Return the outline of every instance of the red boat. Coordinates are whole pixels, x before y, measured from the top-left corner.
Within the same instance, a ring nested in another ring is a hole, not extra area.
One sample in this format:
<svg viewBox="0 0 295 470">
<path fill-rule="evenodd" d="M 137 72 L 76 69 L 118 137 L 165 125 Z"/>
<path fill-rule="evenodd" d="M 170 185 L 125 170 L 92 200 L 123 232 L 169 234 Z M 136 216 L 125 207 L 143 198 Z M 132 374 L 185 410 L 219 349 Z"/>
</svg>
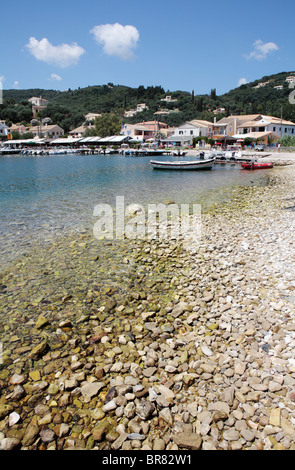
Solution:
<svg viewBox="0 0 295 470">
<path fill-rule="evenodd" d="M 241 164 L 241 165 L 243 169 L 253 170 L 258 169 L 268 169 L 273 168 L 273 163 L 269 163 L 265 162 L 264 163 L 254 162 L 245 162 Z"/>
</svg>

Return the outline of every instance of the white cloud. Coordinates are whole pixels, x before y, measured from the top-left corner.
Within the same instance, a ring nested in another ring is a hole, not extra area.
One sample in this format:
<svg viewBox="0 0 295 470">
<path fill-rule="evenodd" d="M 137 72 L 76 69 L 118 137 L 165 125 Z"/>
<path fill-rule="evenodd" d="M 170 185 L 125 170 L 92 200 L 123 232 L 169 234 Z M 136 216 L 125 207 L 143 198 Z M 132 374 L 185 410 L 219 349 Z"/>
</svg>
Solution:
<svg viewBox="0 0 295 470">
<path fill-rule="evenodd" d="M 278 45 L 273 42 L 263 43 L 261 39 L 254 41 L 254 50 L 246 57 L 249 59 L 253 58 L 257 60 L 262 60 L 266 59 L 267 55 L 272 52 L 276 51 L 279 49 Z"/>
<path fill-rule="evenodd" d="M 139 32 L 136 27 L 129 25 L 124 26 L 118 23 L 113 24 L 108 24 L 96 26 L 90 31 L 94 36 L 98 44 L 102 44 L 104 53 L 111 56 L 116 56 L 123 60 L 133 60 L 135 56 L 133 51 L 137 46 L 139 39 Z"/>
<path fill-rule="evenodd" d="M 18 89 L 19 87 L 19 81 L 15 80 L 13 85 L 13 89 Z"/>
<path fill-rule="evenodd" d="M 47 38 L 44 38 L 39 41 L 35 38 L 31 37 L 28 44 L 26 46 L 29 50 L 32 55 L 38 60 L 45 62 L 49 64 L 53 64 L 63 68 L 77 63 L 82 55 L 85 53 L 85 50 L 76 43 L 70 44 L 63 44 L 55 46 L 50 43 Z"/>
<path fill-rule="evenodd" d="M 245 78 L 241 78 L 238 83 L 238 86 L 240 86 L 248 83 L 247 79 Z"/>
<path fill-rule="evenodd" d="M 53 73 L 52 73 L 49 79 L 49 80 L 56 81 L 61 81 L 62 79 L 62 77 L 57 74 Z"/>
</svg>

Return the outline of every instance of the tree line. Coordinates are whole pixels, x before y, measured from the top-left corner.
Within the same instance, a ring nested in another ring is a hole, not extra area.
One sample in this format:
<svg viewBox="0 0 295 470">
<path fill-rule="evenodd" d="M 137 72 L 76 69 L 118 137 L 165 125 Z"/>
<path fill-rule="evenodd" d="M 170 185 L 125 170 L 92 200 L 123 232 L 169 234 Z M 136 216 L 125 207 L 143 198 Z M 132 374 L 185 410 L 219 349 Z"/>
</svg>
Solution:
<svg viewBox="0 0 295 470">
<path fill-rule="evenodd" d="M 63 92 L 51 90 L 4 90 L 4 101 L 0 108 L 0 119 L 5 120 L 9 123 L 30 123 L 32 116 L 32 107 L 27 100 L 33 96 L 40 96 L 50 100 L 48 106 L 38 114 L 40 119 L 50 118 L 52 123 L 57 124 L 64 129 L 66 134 L 71 130 L 85 123 L 85 115 L 90 112 L 100 114 L 113 114 L 122 123 L 134 123 L 153 120 L 157 120 L 167 123 L 169 127 L 176 127 L 187 121 L 198 119 L 207 120 L 213 123 L 214 117 L 218 120 L 229 115 L 250 114 L 263 114 L 278 117 L 295 122 L 295 106 L 289 103 L 290 90 L 286 78 L 292 72 L 281 72 L 283 73 L 268 76 L 254 82 L 242 85 L 222 95 L 218 95 L 217 88 L 213 88 L 206 94 L 197 94 L 194 89 L 190 92 L 178 90 L 174 91 L 164 90 L 163 86 L 151 86 L 145 87 L 141 85 L 135 88 L 109 83 L 105 85 L 91 86 L 74 90 L 69 89 Z M 136 108 L 138 103 L 145 103 L 148 108 L 130 118 L 125 117 L 125 111 Z M 167 95 L 171 95 L 173 102 L 160 101 Z M 266 86 L 259 88 L 254 88 L 259 82 L 269 82 Z M 225 112 L 216 114 L 217 108 L 225 108 Z M 282 90 L 275 89 L 275 85 L 284 85 Z"/>
</svg>

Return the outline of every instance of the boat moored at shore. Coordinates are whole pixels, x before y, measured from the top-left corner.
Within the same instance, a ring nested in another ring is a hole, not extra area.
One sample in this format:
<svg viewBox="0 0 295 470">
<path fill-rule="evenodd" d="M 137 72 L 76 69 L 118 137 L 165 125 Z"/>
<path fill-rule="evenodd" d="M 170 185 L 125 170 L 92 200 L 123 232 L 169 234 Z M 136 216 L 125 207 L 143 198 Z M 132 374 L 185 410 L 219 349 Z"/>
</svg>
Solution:
<svg viewBox="0 0 295 470">
<path fill-rule="evenodd" d="M 273 163 L 269 162 L 260 162 L 254 161 L 256 162 L 245 162 L 241 164 L 241 167 L 244 169 L 252 170 L 261 169 L 269 169 L 273 168 Z"/>
<path fill-rule="evenodd" d="M 211 159 L 192 161 L 157 161 L 151 160 L 150 163 L 154 169 L 171 170 L 211 170 L 213 166 L 215 159 L 213 158 L 209 158 Z"/>
</svg>

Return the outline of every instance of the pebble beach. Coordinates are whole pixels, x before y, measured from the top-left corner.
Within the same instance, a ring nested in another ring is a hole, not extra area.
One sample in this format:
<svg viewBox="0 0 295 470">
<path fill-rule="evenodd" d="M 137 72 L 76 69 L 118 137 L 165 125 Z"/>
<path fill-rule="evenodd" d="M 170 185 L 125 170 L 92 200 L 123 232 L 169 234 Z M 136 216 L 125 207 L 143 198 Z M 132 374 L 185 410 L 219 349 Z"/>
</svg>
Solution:
<svg viewBox="0 0 295 470">
<path fill-rule="evenodd" d="M 104 450 L 108 451 L 241 450 L 295 450 L 295 289 L 294 267 L 295 255 L 295 168 L 293 155 L 274 156 L 279 165 L 270 172 L 267 186 L 236 187 L 230 201 L 216 204 L 202 215 L 202 238 L 197 246 L 177 240 L 118 240 L 99 242 L 88 232 L 61 237 L 44 248 L 36 247 L 0 272 L 0 450 Z"/>
</svg>

